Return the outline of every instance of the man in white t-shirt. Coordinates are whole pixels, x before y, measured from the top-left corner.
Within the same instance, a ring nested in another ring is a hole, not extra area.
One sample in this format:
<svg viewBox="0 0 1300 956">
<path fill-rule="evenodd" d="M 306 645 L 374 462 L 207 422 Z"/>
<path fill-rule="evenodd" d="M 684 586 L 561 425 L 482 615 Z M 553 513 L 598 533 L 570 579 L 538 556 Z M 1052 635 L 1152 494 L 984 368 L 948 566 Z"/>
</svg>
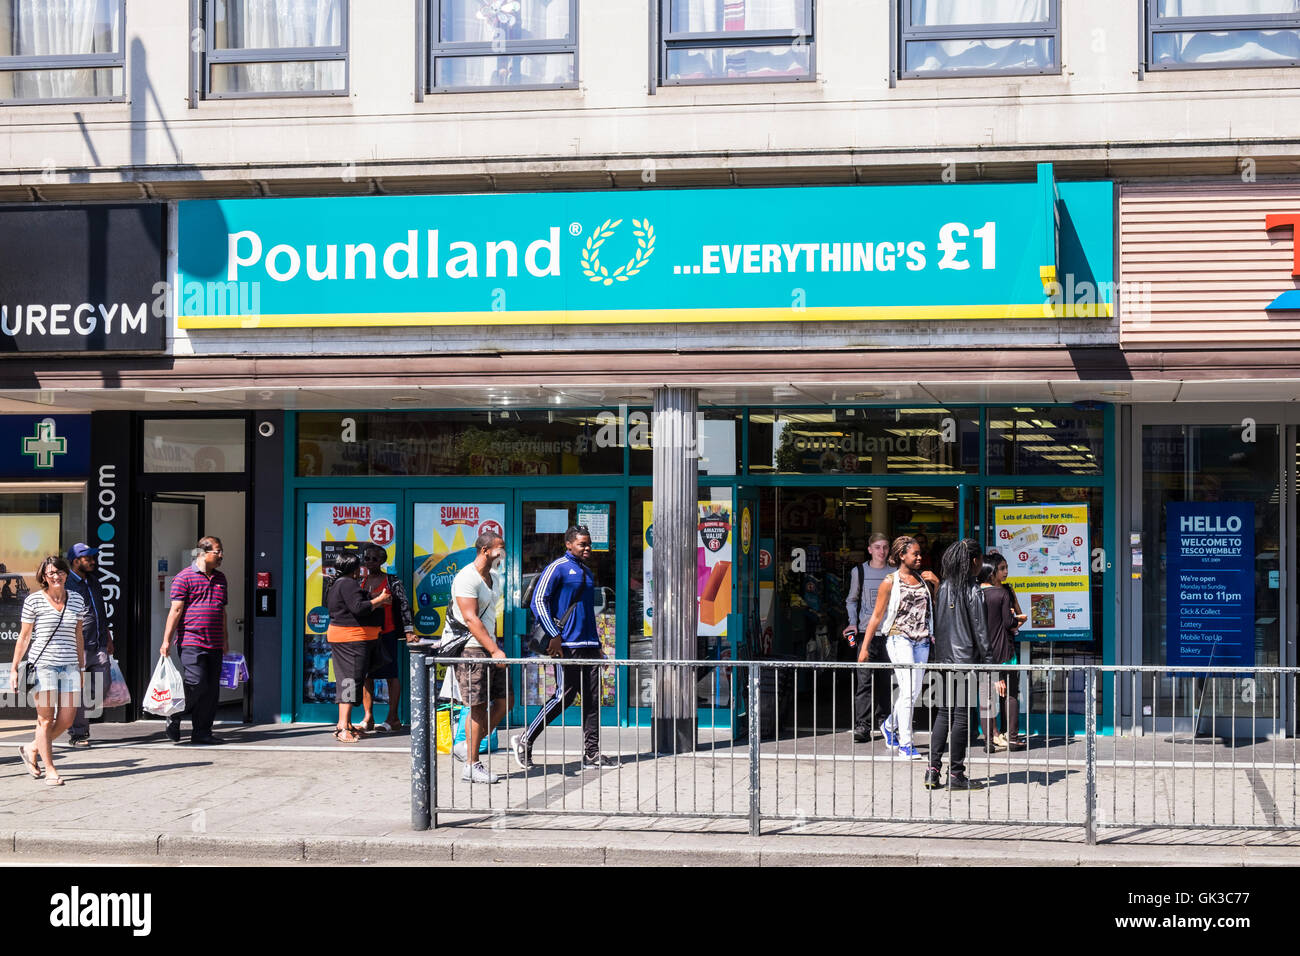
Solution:
<svg viewBox="0 0 1300 956">
<path fill-rule="evenodd" d="M 499 535 L 484 532 L 475 540 L 476 559 L 455 575 L 452 585 L 447 625 L 455 630 L 468 630 L 470 635 L 462 654 L 465 662 L 456 665 L 456 676 L 463 702 L 469 709 L 463 753 L 456 746 L 452 753 L 466 763 L 461 779 L 475 783 L 496 783 L 500 776 L 490 772 L 478 759 L 480 745 L 502 719 L 509 705 L 508 694 L 509 677 L 506 663 L 486 664 L 487 659 L 505 660 L 506 654 L 496 640 L 496 610 L 501 591 L 501 574 L 494 567 L 505 555 L 504 542 Z"/>
</svg>

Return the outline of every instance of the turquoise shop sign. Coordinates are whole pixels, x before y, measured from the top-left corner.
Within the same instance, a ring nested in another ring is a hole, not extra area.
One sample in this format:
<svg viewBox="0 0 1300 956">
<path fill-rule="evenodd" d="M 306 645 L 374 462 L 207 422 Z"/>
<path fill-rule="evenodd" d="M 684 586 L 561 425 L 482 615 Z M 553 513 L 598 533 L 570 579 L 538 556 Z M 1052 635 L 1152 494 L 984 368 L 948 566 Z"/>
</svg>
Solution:
<svg viewBox="0 0 1300 956">
<path fill-rule="evenodd" d="M 178 203 L 178 324 L 185 329 L 431 325 L 556 324 L 1085 318 L 1113 316 L 1113 186 L 1106 182 L 1056 184 L 1046 163 L 1035 183 L 676 190 L 432 196 L 201 200 Z"/>
</svg>

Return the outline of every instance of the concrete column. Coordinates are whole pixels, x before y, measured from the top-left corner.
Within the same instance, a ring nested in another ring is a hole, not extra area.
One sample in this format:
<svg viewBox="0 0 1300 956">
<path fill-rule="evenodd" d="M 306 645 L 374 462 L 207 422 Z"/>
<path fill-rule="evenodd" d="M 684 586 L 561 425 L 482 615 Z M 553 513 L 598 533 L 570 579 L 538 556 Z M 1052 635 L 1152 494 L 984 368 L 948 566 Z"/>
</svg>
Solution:
<svg viewBox="0 0 1300 956">
<path fill-rule="evenodd" d="M 654 393 L 653 450 L 653 629 L 655 658 L 693 661 L 696 657 L 698 493 L 697 482 L 697 423 L 698 395 L 695 389 L 659 388 Z M 665 753 L 691 752 L 696 748 L 694 668 L 660 668 L 656 673 L 653 717 L 655 750 Z"/>
</svg>

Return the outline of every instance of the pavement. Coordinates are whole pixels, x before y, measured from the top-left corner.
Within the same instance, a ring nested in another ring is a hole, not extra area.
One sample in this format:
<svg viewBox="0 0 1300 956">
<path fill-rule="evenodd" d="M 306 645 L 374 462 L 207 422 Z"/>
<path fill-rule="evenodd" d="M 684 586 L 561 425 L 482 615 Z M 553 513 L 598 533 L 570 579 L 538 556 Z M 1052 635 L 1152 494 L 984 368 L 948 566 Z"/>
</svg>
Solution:
<svg viewBox="0 0 1300 956">
<path fill-rule="evenodd" d="M 1099 843 L 1087 846 L 1082 825 L 1086 782 L 1079 739 L 1035 740 L 1027 751 L 972 759 L 970 773 L 990 785 L 981 795 L 925 791 L 920 784 L 924 764 L 897 760 L 879 741 L 855 745 L 848 734 L 824 734 L 764 742 L 760 749 L 762 836 L 748 835 L 748 746 L 702 730 L 700 750 L 688 755 L 655 756 L 645 731 L 605 729 L 602 745 L 621 760 L 617 769 L 581 772 L 577 728 L 552 728 L 539 743 L 534 771 L 515 770 L 504 751 L 485 758 L 505 779 L 492 787 L 460 782 L 460 765 L 444 755 L 437 760 L 438 827 L 421 832 L 411 829 L 409 735 L 376 735 L 353 745 L 338 744 L 324 725 L 218 725 L 223 746 L 172 745 L 154 721 L 95 726 L 93 748 L 75 751 L 60 741 L 54 756 L 67 785 L 53 788 L 29 777 L 17 756 L 17 744 L 30 740 L 30 724 L 0 721 L 0 863 L 58 862 L 339 864 L 756 865 L 1296 866 L 1300 864 L 1295 741 L 1199 742 L 1145 738 L 1099 741 L 1098 786 Z"/>
</svg>

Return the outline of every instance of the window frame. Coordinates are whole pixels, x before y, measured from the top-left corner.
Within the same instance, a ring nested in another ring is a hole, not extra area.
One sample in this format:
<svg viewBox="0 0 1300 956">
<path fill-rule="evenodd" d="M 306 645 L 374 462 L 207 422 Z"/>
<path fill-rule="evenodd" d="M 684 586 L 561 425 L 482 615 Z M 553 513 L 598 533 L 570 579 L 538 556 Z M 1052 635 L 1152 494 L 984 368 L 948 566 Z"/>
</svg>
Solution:
<svg viewBox="0 0 1300 956">
<path fill-rule="evenodd" d="M 202 31 L 203 41 L 198 73 L 195 85 L 199 100 L 218 100 L 349 96 L 350 92 L 350 1 L 344 0 L 341 5 L 342 16 L 340 44 L 327 47 L 271 47 L 239 50 L 219 49 L 214 46 L 215 0 L 202 0 L 199 10 L 201 21 L 195 28 Z M 297 62 L 331 62 L 340 60 L 345 64 L 342 89 L 323 91 L 257 91 L 213 92 L 211 88 L 211 67 L 215 65 L 240 65 Z"/>
<path fill-rule="evenodd" d="M 1038 76 L 1061 75 L 1063 71 L 1063 58 L 1060 0 L 1049 0 L 1049 15 L 1044 23 L 1029 24 L 1019 23 L 977 24 L 961 26 L 914 26 L 911 21 L 911 0 L 898 0 L 894 5 L 898 32 L 894 46 L 897 58 L 897 76 L 903 79 L 939 79 L 973 77 Z M 1046 68 L 977 69 L 953 69 L 938 71 L 913 71 L 906 68 L 906 55 L 907 43 L 922 40 L 928 41 L 1048 37 L 1054 41 L 1055 63 Z"/>
<path fill-rule="evenodd" d="M 33 56 L 0 56 L 0 71 L 7 72 L 70 69 L 120 69 L 122 73 L 122 94 L 106 96 L 36 98 L 0 98 L 0 106 L 46 105 L 92 103 L 122 103 L 127 101 L 127 79 L 125 74 L 126 52 L 126 0 L 116 0 L 118 7 L 117 53 L 68 54 Z"/>
<path fill-rule="evenodd" d="M 1161 16 L 1158 12 L 1158 0 L 1144 0 L 1141 9 L 1143 16 L 1143 69 L 1148 72 L 1269 68 L 1282 69 L 1300 66 L 1300 57 L 1289 61 L 1277 60 L 1262 61 L 1250 60 L 1216 61 L 1212 63 L 1185 63 L 1157 64 L 1154 58 L 1154 41 L 1157 34 L 1212 32 L 1229 32 L 1253 29 L 1300 29 L 1300 13 L 1279 15 L 1229 14 L 1212 17 L 1181 17 Z"/>
<path fill-rule="evenodd" d="M 815 82 L 817 77 L 816 56 L 816 0 L 802 0 L 808 30 L 804 32 L 797 30 L 780 31 L 760 30 L 698 32 L 672 31 L 671 0 L 657 0 L 658 12 L 655 34 L 651 41 L 656 45 L 657 85 L 663 87 Z M 788 45 L 802 37 L 809 49 L 808 75 L 804 77 L 723 77 L 699 79 L 676 79 L 668 77 L 668 55 L 671 50 L 709 49 L 721 47 L 743 47 Z"/>
<path fill-rule="evenodd" d="M 569 0 L 569 35 L 561 40 L 545 40 L 511 41 L 507 53 L 494 49 L 491 42 L 475 41 L 442 41 L 440 37 L 442 0 L 428 0 L 423 6 L 427 24 L 424 32 L 427 49 L 423 57 L 424 76 L 422 86 L 424 94 L 568 90 L 579 89 L 579 0 Z M 436 68 L 438 59 L 472 56 L 525 56 L 570 53 L 573 58 L 573 80 L 569 82 L 534 84 L 471 86 L 457 86 L 438 85 Z"/>
</svg>

